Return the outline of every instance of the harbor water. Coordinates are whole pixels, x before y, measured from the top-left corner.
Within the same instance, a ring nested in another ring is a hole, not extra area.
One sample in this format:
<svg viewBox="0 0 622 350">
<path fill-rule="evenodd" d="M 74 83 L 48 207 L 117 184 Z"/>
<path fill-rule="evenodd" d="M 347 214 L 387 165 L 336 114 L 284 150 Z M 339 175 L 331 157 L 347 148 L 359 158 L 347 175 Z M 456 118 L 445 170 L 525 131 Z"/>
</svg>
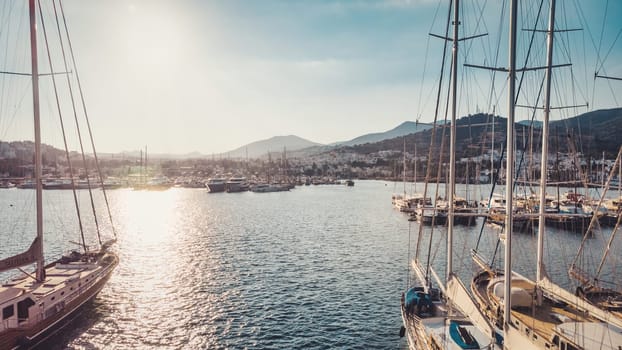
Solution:
<svg viewBox="0 0 622 350">
<path fill-rule="evenodd" d="M 107 191 L 118 236 L 114 249 L 119 254 L 120 263 L 109 282 L 93 302 L 87 304 L 69 326 L 41 346 L 46 349 L 124 349 L 135 348 L 174 349 L 405 349 L 408 345 L 400 336 L 400 295 L 410 281 L 408 263 L 414 254 L 420 227 L 390 206 L 391 193 L 402 190 L 401 185 L 383 181 L 357 181 L 353 188 L 342 185 L 300 186 L 288 192 L 262 193 L 209 193 L 204 189 L 175 188 L 165 191 L 135 191 L 124 189 Z M 29 213 L 34 201 L 34 190 L 2 190 L 0 198 L 2 241 L 0 253 L 3 257 L 26 249 L 34 237 L 34 216 Z M 45 244 L 48 261 L 73 247 L 66 242 L 80 240 L 71 191 L 45 191 Z M 480 217 L 476 226 L 456 226 L 454 265 L 467 286 L 475 267 L 470 257 L 471 250 L 478 245 L 483 255 L 493 257 L 498 228 L 483 225 Z M 551 229 L 547 239 L 546 271 L 560 284 L 573 288 L 566 271 L 582 239 L 581 234 Z M 535 234 L 526 232 L 514 235 L 515 265 L 521 273 L 532 276 L 535 269 Z M 429 245 L 430 227 L 425 227 L 420 245 L 425 254 L 430 246 L 432 263 L 441 277 L 445 272 L 445 228 L 435 228 Z M 586 263 L 600 259 L 607 236 L 606 232 L 589 240 Z M 91 208 L 87 190 L 80 190 L 79 199 L 85 218 L 83 225 L 89 230 L 94 228 L 86 219 Z M 105 207 L 99 190 L 95 190 L 95 206 L 101 210 Z M 100 229 L 105 236 L 113 234 L 109 224 L 100 221 Z M 502 267 L 502 251 L 500 247 L 493 265 Z M 94 245 L 96 239 L 88 236 L 87 241 Z"/>
</svg>

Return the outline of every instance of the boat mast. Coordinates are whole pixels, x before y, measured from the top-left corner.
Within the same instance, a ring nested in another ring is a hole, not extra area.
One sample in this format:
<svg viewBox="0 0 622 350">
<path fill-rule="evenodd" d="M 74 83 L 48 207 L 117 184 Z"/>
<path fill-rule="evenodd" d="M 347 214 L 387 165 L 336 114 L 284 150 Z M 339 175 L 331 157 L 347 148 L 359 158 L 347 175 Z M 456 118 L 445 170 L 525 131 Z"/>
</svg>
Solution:
<svg viewBox="0 0 622 350">
<path fill-rule="evenodd" d="M 505 254 L 504 269 L 505 273 L 504 290 L 504 323 L 503 328 L 505 333 L 509 331 L 511 312 L 511 287 L 512 273 L 511 254 L 513 222 L 513 207 L 512 203 L 513 195 L 513 186 L 514 164 L 513 160 L 514 154 L 514 131 L 515 109 L 516 48 L 517 12 L 517 0 L 512 0 L 510 8 L 509 50 L 508 87 L 508 110 L 507 129 L 506 178 L 506 221 L 505 225 L 506 235 Z"/>
<path fill-rule="evenodd" d="M 458 47 L 459 21 L 459 0 L 454 0 L 454 12 L 452 50 L 452 66 L 451 70 L 452 74 L 451 80 L 452 90 L 452 103 L 450 131 L 450 153 L 449 176 L 449 192 L 447 196 L 448 202 L 448 224 L 447 247 L 447 272 L 446 281 L 449 282 L 453 272 L 453 237 L 454 215 L 455 174 L 455 154 L 456 150 L 455 146 L 456 140 L 456 120 L 457 108 L 456 104 L 457 98 L 457 73 Z"/>
<path fill-rule="evenodd" d="M 544 111 L 542 131 L 542 150 L 540 176 L 540 191 L 539 214 L 538 236 L 537 249 L 537 259 L 536 282 L 539 283 L 544 277 L 545 273 L 543 259 L 545 220 L 546 191 L 547 175 L 548 153 L 549 123 L 550 113 L 551 81 L 552 75 L 553 53 L 554 26 L 555 16 L 555 0 L 551 0 L 548 28 L 547 53 L 544 105 Z"/>
<path fill-rule="evenodd" d="M 403 138 L 403 199 L 406 200 L 406 154 L 405 135 Z"/>
<path fill-rule="evenodd" d="M 417 183 L 417 143 L 415 139 L 414 146 L 414 172 L 413 191 L 415 193 L 417 193 L 417 187 L 416 189 Z"/>
<path fill-rule="evenodd" d="M 38 243 L 36 251 L 37 260 L 36 261 L 36 277 L 37 281 L 42 282 L 45 278 L 43 247 L 43 240 L 42 185 L 42 165 L 41 142 L 40 121 L 39 92 L 38 77 L 39 79 L 37 53 L 36 30 L 36 11 L 35 0 L 29 0 L 30 35 L 31 49 L 32 80 L 33 96 L 34 134 L 35 142 L 35 172 L 36 206 L 36 221 L 37 239 Z"/>
<path fill-rule="evenodd" d="M 494 147 L 495 123 L 495 107 L 493 104 L 492 121 L 492 126 L 491 147 L 491 163 L 490 180 L 490 184 L 494 186 L 494 171 L 495 167 L 494 160 Z"/>
</svg>

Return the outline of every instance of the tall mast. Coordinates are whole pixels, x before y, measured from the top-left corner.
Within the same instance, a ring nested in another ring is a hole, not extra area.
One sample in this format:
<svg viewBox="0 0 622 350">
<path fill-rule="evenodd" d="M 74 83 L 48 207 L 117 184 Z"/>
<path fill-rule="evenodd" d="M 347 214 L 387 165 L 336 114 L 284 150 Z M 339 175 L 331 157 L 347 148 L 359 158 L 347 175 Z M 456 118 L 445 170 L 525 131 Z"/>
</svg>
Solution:
<svg viewBox="0 0 622 350">
<path fill-rule="evenodd" d="M 403 197 L 404 201 L 406 198 L 406 152 L 405 137 L 404 135 L 403 142 Z"/>
<path fill-rule="evenodd" d="M 493 106 L 492 121 L 492 126 L 491 147 L 491 163 L 490 180 L 490 184 L 494 186 L 494 171 L 495 167 L 494 162 L 494 145 L 495 125 L 495 106 Z"/>
<path fill-rule="evenodd" d="M 414 147 L 414 179 L 413 192 L 416 193 L 417 193 L 416 185 L 417 183 L 417 144 L 415 140 Z"/>
<path fill-rule="evenodd" d="M 447 250 L 447 281 L 448 283 L 453 272 L 453 237 L 454 215 L 455 174 L 455 163 L 456 123 L 457 105 L 456 107 L 457 95 L 457 73 L 458 47 L 459 21 L 459 0 L 454 0 L 453 42 L 452 51 L 452 75 L 451 79 L 452 91 L 452 105 L 450 131 L 450 153 L 449 176 L 449 192 L 447 196 L 449 208 L 448 223 Z"/>
<path fill-rule="evenodd" d="M 548 36 L 547 45 L 546 77 L 545 84 L 544 111 L 542 131 L 542 153 L 541 160 L 540 183 L 539 225 L 538 230 L 536 282 L 540 282 L 545 275 L 543 259 L 545 219 L 546 192 L 548 153 L 548 148 L 549 128 L 551 85 L 553 54 L 554 24 L 555 18 L 555 0 L 551 0 L 550 7 L 550 11 L 547 36 Z"/>
<path fill-rule="evenodd" d="M 42 183 L 41 179 L 42 175 L 42 164 L 41 143 L 40 120 L 39 95 L 39 88 L 38 81 L 39 79 L 37 53 L 36 30 L 36 11 L 35 0 L 29 0 L 30 35 L 31 49 L 32 80 L 33 96 L 34 133 L 35 143 L 35 167 L 36 211 L 36 220 L 37 240 L 38 242 L 36 254 L 37 258 L 36 265 L 36 277 L 37 281 L 43 281 L 45 277 L 43 249 L 43 234 Z"/>
<path fill-rule="evenodd" d="M 511 257 L 511 253 L 513 222 L 513 207 L 512 203 L 513 195 L 512 191 L 513 185 L 514 161 L 514 134 L 515 106 L 516 51 L 517 9 L 517 0 L 512 0 L 510 8 L 509 52 L 508 87 L 508 111 L 507 130 L 506 177 L 506 221 L 505 225 L 506 235 L 505 254 L 504 269 L 505 273 L 504 290 L 504 332 L 507 332 L 510 326 L 511 309 L 510 305 L 512 270 Z"/>
</svg>

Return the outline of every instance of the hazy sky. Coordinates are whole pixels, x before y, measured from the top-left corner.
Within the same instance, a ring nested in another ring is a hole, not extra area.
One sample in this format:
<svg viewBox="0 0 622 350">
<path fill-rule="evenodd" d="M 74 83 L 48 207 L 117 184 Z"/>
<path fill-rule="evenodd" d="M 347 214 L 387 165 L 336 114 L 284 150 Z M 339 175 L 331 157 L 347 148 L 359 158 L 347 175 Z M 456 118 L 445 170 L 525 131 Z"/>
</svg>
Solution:
<svg viewBox="0 0 622 350">
<path fill-rule="evenodd" d="M 132 150 L 148 145 L 151 152 L 182 153 L 196 151 L 206 154 L 224 152 L 248 143 L 273 136 L 293 134 L 320 143 L 343 141 L 371 132 L 386 131 L 407 120 L 433 121 L 435 86 L 439 73 L 442 41 L 428 38 L 429 31 L 442 34 L 447 10 L 446 2 L 415 0 L 284 1 L 256 0 L 239 1 L 171 0 L 63 0 L 97 144 L 100 152 Z M 577 60 L 572 58 L 574 74 L 578 77 L 574 83 L 559 82 L 560 86 L 570 85 L 579 102 L 589 100 L 592 109 L 620 106 L 611 96 L 622 93 L 621 82 L 594 81 L 595 52 L 602 51 L 606 73 L 622 76 L 622 37 L 615 41 L 621 27 L 622 4 L 614 0 L 608 10 L 609 17 L 603 17 L 605 0 L 582 3 L 581 15 L 567 15 L 573 19 L 558 26 L 585 28 L 565 43 L 560 42 L 560 52 L 577 50 L 568 56 L 560 53 L 560 60 L 577 55 L 586 68 L 577 67 Z M 506 40 L 505 23 L 502 32 L 498 31 L 501 7 L 486 9 L 481 20 L 477 14 L 480 6 L 491 1 L 468 1 L 463 10 L 465 14 L 475 14 L 461 26 L 470 35 L 488 31 L 490 36 L 465 43 L 463 53 L 487 52 L 462 61 L 490 65 L 498 38 Z M 462 73 L 461 114 L 490 110 L 490 73 Z M 26 1 L 4 0 L 2 20 L 11 19 L 11 25 L 22 25 L 11 11 L 23 10 Z M 496 78 L 497 113 L 504 115 L 503 76 Z M 0 139 L 12 139 L 7 133 L 7 112 L 0 116 Z M 507 66 L 507 51 L 502 45 L 496 65 Z M 559 13 L 577 14 L 577 8 L 560 8 Z M 547 5 L 540 23 L 546 23 Z M 523 12 L 533 12 L 533 4 L 528 6 Z M 545 37 L 540 35 L 537 42 L 543 45 Z M 53 103 L 47 101 L 46 108 L 52 110 Z M 0 70 L 16 69 L 0 65 Z"/>
</svg>

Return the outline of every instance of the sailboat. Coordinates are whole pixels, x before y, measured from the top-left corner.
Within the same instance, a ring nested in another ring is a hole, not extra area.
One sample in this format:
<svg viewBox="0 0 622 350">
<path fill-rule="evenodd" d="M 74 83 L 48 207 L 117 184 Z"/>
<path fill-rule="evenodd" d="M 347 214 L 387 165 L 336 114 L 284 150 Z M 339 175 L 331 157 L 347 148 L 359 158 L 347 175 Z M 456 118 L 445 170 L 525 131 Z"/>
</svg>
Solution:
<svg viewBox="0 0 622 350">
<path fill-rule="evenodd" d="M 401 194 L 396 194 L 392 195 L 392 203 L 395 208 L 401 212 L 410 213 L 414 211 L 417 204 L 418 199 L 416 195 L 411 196 L 407 195 L 406 190 L 406 141 L 404 137 L 403 142 L 403 169 L 402 173 L 403 193 Z"/>
<path fill-rule="evenodd" d="M 440 279 L 430 264 L 430 251 L 428 251 L 428 263 L 424 269 L 419 259 L 419 248 L 412 262 L 412 267 L 418 280 L 401 295 L 401 313 L 403 321 L 401 335 L 407 335 L 410 349 L 497 349 L 500 343 L 500 339 L 484 316 L 477 307 L 463 284 L 453 271 L 453 234 L 455 217 L 456 149 L 456 120 L 457 108 L 456 104 L 458 39 L 459 13 L 459 0 L 453 2 L 453 51 L 451 84 L 452 88 L 452 111 L 451 115 L 449 188 L 447 192 L 448 204 L 447 247 L 446 255 L 447 273 L 444 282 Z M 420 223 L 418 246 L 422 236 L 423 223 Z M 426 176 L 426 186 L 425 195 L 429 176 Z M 448 17 L 447 32 L 449 29 L 449 19 Z M 432 284 L 432 276 L 436 283 Z M 433 225 L 429 230 L 435 230 Z"/>
<path fill-rule="evenodd" d="M 37 21 L 36 14 L 38 10 L 35 0 L 29 0 L 31 72 L 32 85 L 35 145 L 35 168 L 34 175 L 36 198 L 36 236 L 28 249 L 22 253 L 0 260 L 0 272 L 20 270 L 22 274 L 0 286 L 0 308 L 2 312 L 0 326 L 0 349 L 30 348 L 54 334 L 73 315 L 87 302 L 95 297 L 111 276 L 119 261 L 118 257 L 109 250 L 115 239 L 104 242 L 99 238 L 99 250 L 87 249 L 83 236 L 82 244 L 83 252 L 74 251 L 58 260 L 46 263 L 44 259 L 44 250 L 43 237 L 42 164 L 39 95 L 39 73 L 37 55 Z M 21 268 L 33 264 L 37 265 L 34 273 L 28 273 Z M 64 20 L 64 13 L 60 4 L 60 10 Z M 99 180 L 103 182 L 100 175 Z"/>
<path fill-rule="evenodd" d="M 540 189 L 540 197 L 536 276 L 536 280 L 532 281 L 512 270 L 513 197 L 512 192 L 514 178 L 514 133 L 516 58 L 517 0 L 512 0 L 510 12 L 510 45 L 508 77 L 508 95 L 506 201 L 506 229 L 504 270 L 494 270 L 475 255 L 475 260 L 482 269 L 472 280 L 471 289 L 481 308 L 492 323 L 503 331 L 504 348 L 525 350 L 530 349 L 556 349 L 560 350 L 597 349 L 618 349 L 622 341 L 622 333 L 619 322 L 608 313 L 596 308 L 556 285 L 549 279 L 544 268 L 543 251 L 545 228 L 546 179 L 548 126 L 550 106 L 554 27 L 555 19 L 555 0 L 550 1 L 548 29 L 546 74 L 545 78 L 543 136 Z"/>
</svg>

